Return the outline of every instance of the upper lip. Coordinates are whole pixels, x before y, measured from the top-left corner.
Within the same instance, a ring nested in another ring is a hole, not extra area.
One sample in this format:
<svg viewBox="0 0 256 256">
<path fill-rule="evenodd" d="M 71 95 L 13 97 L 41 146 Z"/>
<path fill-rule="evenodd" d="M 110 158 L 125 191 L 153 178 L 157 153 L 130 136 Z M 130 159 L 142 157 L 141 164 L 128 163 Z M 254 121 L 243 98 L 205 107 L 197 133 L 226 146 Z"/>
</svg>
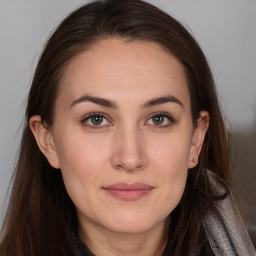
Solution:
<svg viewBox="0 0 256 256">
<path fill-rule="evenodd" d="M 147 184 L 141 183 L 129 183 L 121 182 L 119 183 L 113 184 L 103 187 L 103 189 L 112 190 L 142 190 L 151 189 L 154 187 L 152 186 Z"/>
</svg>

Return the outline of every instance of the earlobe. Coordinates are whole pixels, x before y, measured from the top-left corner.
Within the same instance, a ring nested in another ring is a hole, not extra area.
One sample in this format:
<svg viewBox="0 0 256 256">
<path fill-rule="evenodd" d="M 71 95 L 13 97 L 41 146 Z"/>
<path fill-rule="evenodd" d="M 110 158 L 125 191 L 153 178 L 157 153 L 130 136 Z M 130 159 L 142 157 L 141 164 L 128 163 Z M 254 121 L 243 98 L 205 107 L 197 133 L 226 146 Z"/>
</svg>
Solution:
<svg viewBox="0 0 256 256">
<path fill-rule="evenodd" d="M 51 129 L 42 123 L 42 121 L 41 116 L 37 115 L 33 116 L 29 119 L 29 125 L 32 132 L 34 136 L 38 146 L 42 153 L 44 154 L 48 161 L 51 166 L 57 169 L 60 168 L 57 154 L 53 138 Z"/>
<path fill-rule="evenodd" d="M 197 122 L 197 126 L 195 127 L 191 142 L 189 158 L 188 168 L 192 168 L 196 166 L 198 164 L 198 160 L 201 149 L 204 141 L 205 135 L 207 131 L 208 130 L 210 117 L 208 112 L 206 111 L 201 111 L 200 114 L 200 116 Z"/>
</svg>

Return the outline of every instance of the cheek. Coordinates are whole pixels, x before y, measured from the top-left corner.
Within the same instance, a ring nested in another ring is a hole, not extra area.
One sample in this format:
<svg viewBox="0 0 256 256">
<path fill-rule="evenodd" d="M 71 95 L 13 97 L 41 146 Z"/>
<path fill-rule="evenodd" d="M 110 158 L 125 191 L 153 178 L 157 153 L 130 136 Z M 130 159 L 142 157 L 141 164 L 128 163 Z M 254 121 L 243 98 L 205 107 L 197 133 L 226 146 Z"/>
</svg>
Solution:
<svg viewBox="0 0 256 256">
<path fill-rule="evenodd" d="M 179 202 L 181 198 L 185 188 L 188 170 L 188 164 L 190 145 L 190 138 L 187 134 L 189 133 L 175 133 L 175 137 L 171 135 L 167 137 L 162 139 L 158 138 L 157 143 L 155 143 L 155 148 L 151 147 L 149 155 L 151 155 L 151 163 L 157 171 L 156 170 L 157 179 L 159 180 L 159 184 L 162 184 L 161 196 L 163 200 L 162 205 L 163 212 L 169 213 L 176 207 Z"/>
<path fill-rule="evenodd" d="M 60 164 L 62 170 L 68 172 L 77 173 L 77 175 L 81 175 L 86 172 L 89 176 L 91 172 L 94 173 L 98 166 L 105 161 L 106 155 L 109 151 L 107 147 L 107 143 L 106 139 L 102 141 L 102 138 L 97 139 L 87 136 L 75 131 L 73 135 L 67 135 L 65 134 L 56 139 L 61 143 L 56 145 L 59 160 Z"/>
<path fill-rule="evenodd" d="M 92 190 L 100 186 L 99 180 L 102 175 L 103 169 L 107 162 L 109 149 L 104 146 L 102 142 L 93 140 L 84 136 L 79 136 L 75 133 L 77 135 L 67 136 L 62 136 L 66 139 L 60 137 L 56 140 L 61 143 L 57 143 L 56 147 L 60 164 L 60 167 L 65 185 L 67 191 L 74 203 L 78 202 L 80 197 L 84 199 L 89 196 Z"/>
<path fill-rule="evenodd" d="M 162 137 L 161 136 L 155 137 L 151 136 L 150 139 L 149 145 L 147 146 L 150 157 L 150 160 L 155 162 L 159 166 L 163 167 L 160 169 L 171 170 L 175 173 L 176 171 L 179 172 L 179 170 L 188 170 L 188 162 L 190 149 L 191 137 L 189 132 L 184 129 L 184 132 L 182 132 L 182 129 L 178 132 L 174 132 Z"/>
<path fill-rule="evenodd" d="M 172 161 L 168 160 L 164 166 L 162 166 L 163 168 L 161 173 L 162 177 L 161 176 L 162 181 L 161 186 L 162 184 L 161 196 L 162 200 L 161 204 L 162 213 L 164 214 L 163 217 L 168 216 L 176 207 L 179 203 L 184 192 L 185 187 L 187 178 L 187 175 L 188 171 L 186 167 L 187 167 L 184 163 L 184 161 L 180 161 L 176 159 Z"/>
</svg>

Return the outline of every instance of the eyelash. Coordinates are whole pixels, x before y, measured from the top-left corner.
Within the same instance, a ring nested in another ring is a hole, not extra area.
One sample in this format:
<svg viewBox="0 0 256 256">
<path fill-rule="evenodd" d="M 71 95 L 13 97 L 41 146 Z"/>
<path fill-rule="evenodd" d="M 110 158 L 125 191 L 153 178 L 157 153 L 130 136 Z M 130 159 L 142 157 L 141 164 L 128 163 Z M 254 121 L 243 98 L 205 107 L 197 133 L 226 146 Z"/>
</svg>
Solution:
<svg viewBox="0 0 256 256">
<path fill-rule="evenodd" d="M 111 120 L 106 114 L 98 112 L 94 112 L 96 113 L 91 113 L 87 115 L 81 120 L 81 124 L 82 124 L 92 129 L 99 129 L 106 128 L 106 126 L 112 126 L 111 121 L 110 123 L 109 119 Z M 169 123 L 164 125 L 161 125 L 151 124 L 148 126 L 152 126 L 155 128 L 165 128 L 169 127 L 176 122 L 174 118 L 168 114 L 164 112 L 156 112 L 154 113 L 153 113 L 148 117 L 146 122 L 147 122 L 154 117 L 159 116 L 168 119 Z M 92 117 L 96 117 L 94 116 L 102 117 L 107 120 L 107 124 L 103 125 L 92 125 L 87 123 L 87 121 L 91 119 Z"/>
<path fill-rule="evenodd" d="M 176 120 L 170 115 L 164 112 L 154 112 L 156 113 L 152 113 L 147 120 L 147 122 L 154 117 L 159 116 L 163 117 L 164 118 L 168 119 L 169 123 L 164 125 L 155 125 L 153 124 L 149 126 L 154 126 L 154 128 L 167 128 L 176 123 Z"/>
<path fill-rule="evenodd" d="M 91 113 L 85 116 L 81 121 L 82 124 L 92 129 L 101 129 L 106 127 L 107 126 L 112 126 L 111 122 L 108 120 L 110 119 L 106 114 L 98 112 L 94 112 L 96 113 Z M 95 117 L 96 116 L 102 117 L 107 120 L 108 124 L 106 125 L 93 125 L 86 123 L 87 121 L 93 117 Z"/>
</svg>

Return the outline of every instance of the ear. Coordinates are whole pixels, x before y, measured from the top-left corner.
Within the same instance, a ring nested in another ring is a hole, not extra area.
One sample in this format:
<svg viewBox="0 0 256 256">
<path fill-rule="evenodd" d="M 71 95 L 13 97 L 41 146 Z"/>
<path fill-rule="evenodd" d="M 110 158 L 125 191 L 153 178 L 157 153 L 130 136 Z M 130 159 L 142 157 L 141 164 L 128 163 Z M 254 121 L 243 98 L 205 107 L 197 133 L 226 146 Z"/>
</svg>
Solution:
<svg viewBox="0 0 256 256">
<path fill-rule="evenodd" d="M 53 138 L 51 129 L 45 125 L 42 121 L 41 116 L 37 115 L 33 116 L 29 119 L 29 125 L 32 132 L 34 136 L 39 148 L 43 154 L 44 154 L 48 161 L 51 166 L 55 168 L 60 168 L 59 162 Z"/>
<path fill-rule="evenodd" d="M 196 166 L 198 164 L 198 160 L 201 149 L 204 141 L 205 135 L 207 131 L 209 126 L 209 122 L 210 118 L 209 113 L 205 111 L 202 111 L 201 110 L 199 119 L 197 121 L 197 126 L 195 127 L 191 142 L 188 162 L 188 168 L 192 168 Z"/>
</svg>

